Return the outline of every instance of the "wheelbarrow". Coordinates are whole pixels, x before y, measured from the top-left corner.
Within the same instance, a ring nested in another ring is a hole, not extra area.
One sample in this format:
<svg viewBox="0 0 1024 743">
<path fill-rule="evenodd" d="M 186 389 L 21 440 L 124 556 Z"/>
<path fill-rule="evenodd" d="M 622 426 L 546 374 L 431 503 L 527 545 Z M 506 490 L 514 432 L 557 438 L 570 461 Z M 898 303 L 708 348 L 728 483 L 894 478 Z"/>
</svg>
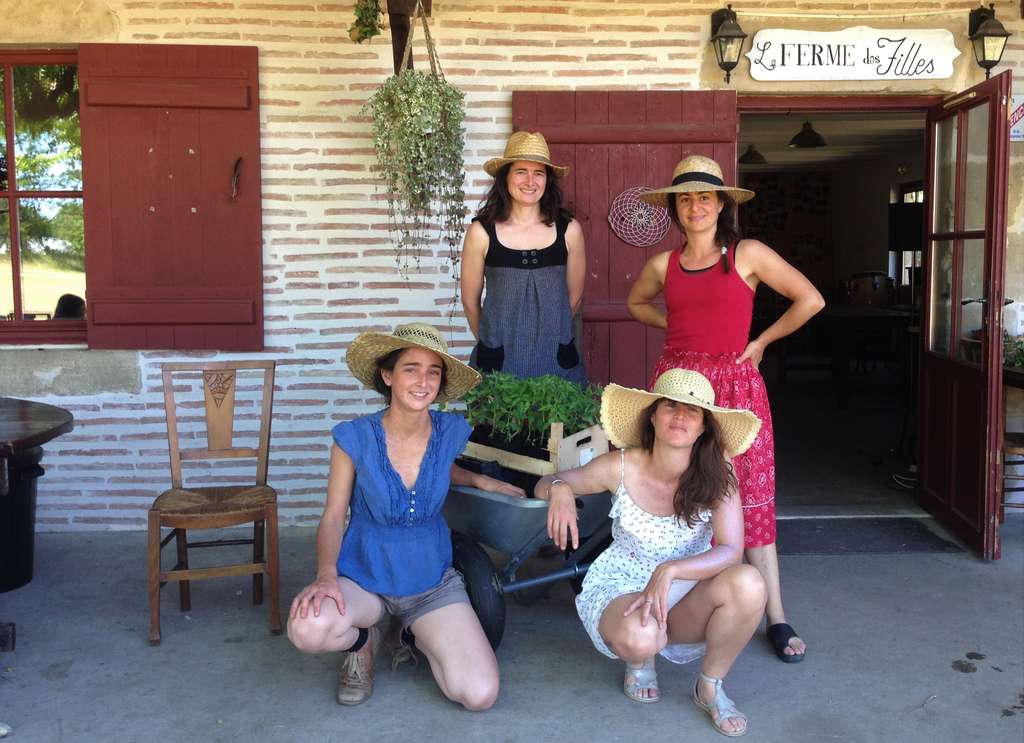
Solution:
<svg viewBox="0 0 1024 743">
<path fill-rule="evenodd" d="M 580 537 L 580 548 L 565 550 L 563 564 L 551 572 L 524 579 L 517 579 L 517 572 L 525 561 L 543 547 L 555 544 L 547 535 L 548 501 L 532 498 L 522 498 L 461 486 L 453 486 L 449 491 L 443 513 L 452 531 L 454 565 L 463 575 L 470 600 L 492 648 L 497 648 L 504 634 L 506 611 L 505 595 L 512 594 L 523 604 L 537 598 L 546 586 L 561 580 L 570 580 L 577 594 L 590 563 L 610 542 L 611 522 L 608 518 L 612 495 L 607 492 L 576 499 Z M 481 544 L 509 556 L 499 570 Z"/>
</svg>

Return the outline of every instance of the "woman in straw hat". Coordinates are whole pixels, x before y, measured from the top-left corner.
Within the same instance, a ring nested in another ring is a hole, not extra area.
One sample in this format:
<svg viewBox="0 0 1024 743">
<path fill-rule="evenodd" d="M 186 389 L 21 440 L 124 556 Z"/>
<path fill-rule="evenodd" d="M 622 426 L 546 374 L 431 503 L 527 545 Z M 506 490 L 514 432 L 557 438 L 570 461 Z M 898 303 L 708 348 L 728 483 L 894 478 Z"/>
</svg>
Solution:
<svg viewBox="0 0 1024 743">
<path fill-rule="evenodd" d="M 431 403 L 456 399 L 478 383 L 480 374 L 449 354 L 444 338 L 432 326 L 415 323 L 396 327 L 393 334 L 363 333 L 350 345 L 345 361 L 357 380 L 383 394 L 388 406 L 382 411 L 335 425 L 326 503 L 317 534 L 318 577 L 298 593 L 291 606 L 287 633 L 294 646 L 307 653 L 346 651 L 337 696 L 339 704 L 357 705 L 371 696 L 373 684 L 373 658 L 380 639 L 376 624 L 390 614 L 414 635 L 444 695 L 471 710 L 489 709 L 497 697 L 499 681 L 496 658 L 470 605 L 461 576 L 452 568 L 450 533 L 441 511 L 450 483 L 524 496 L 520 489 L 453 465 L 468 440 L 470 427 L 460 415 L 429 410 Z M 351 506 L 351 516 L 346 529 L 345 520 Z"/>
<path fill-rule="evenodd" d="M 462 301 L 470 328 L 478 340 L 470 363 L 483 372 L 504 371 L 523 378 L 552 374 L 580 384 L 587 382 L 575 339 L 574 316 L 581 304 L 585 275 L 584 239 L 580 226 L 563 207 L 558 179 L 566 175 L 568 167 L 552 164 L 547 144 L 541 133 L 515 132 L 507 142 L 503 156 L 486 161 L 483 169 L 495 179 L 465 238 L 461 271 Z M 480 301 L 486 284 L 486 296 Z"/>
<path fill-rule="evenodd" d="M 761 572 L 768 588 L 767 637 L 779 659 L 791 664 L 803 659 L 806 645 L 787 622 L 782 601 L 776 545 L 774 445 L 771 418 L 764 382 L 757 368 L 768 344 L 797 330 L 825 305 L 820 293 L 802 274 L 761 241 L 740 238 L 735 219 L 735 205 L 755 197 L 752 191 L 725 184 L 719 164 L 709 158 L 692 154 L 676 165 L 671 186 L 642 194 L 643 200 L 664 206 L 684 237 L 682 246 L 650 258 L 626 300 L 632 316 L 645 324 L 666 329 L 665 346 L 650 379 L 672 368 L 697 369 L 711 380 L 720 404 L 751 410 L 763 420 L 762 430 L 748 452 L 734 462 L 744 514 L 746 558 Z M 793 302 L 782 316 L 753 339 L 749 339 L 755 290 L 762 283 Z M 663 293 L 666 312 L 653 303 Z"/>
<path fill-rule="evenodd" d="M 621 658 L 627 663 L 623 689 L 627 696 L 640 703 L 660 700 L 654 661 L 658 653 L 677 664 L 692 661 L 707 652 L 693 694 L 694 702 L 708 713 L 716 730 L 732 737 L 746 733 L 746 720 L 722 689 L 722 681 L 754 631 L 764 610 L 766 590 L 759 571 L 742 563 L 743 519 L 733 471 L 725 456 L 743 452 L 755 438 L 762 423 L 752 412 L 717 406 L 710 382 L 698 372 L 673 368 L 660 376 L 651 392 L 608 384 L 602 395 L 601 422 L 609 438 L 621 451 L 605 454 L 582 467 L 542 478 L 536 486 L 536 496 L 549 500 L 548 532 L 559 547 L 579 546 L 575 496 L 610 490 L 615 494 L 611 511 L 613 543 L 592 563 L 576 601 L 580 617 L 596 648 L 605 655 Z"/>
</svg>

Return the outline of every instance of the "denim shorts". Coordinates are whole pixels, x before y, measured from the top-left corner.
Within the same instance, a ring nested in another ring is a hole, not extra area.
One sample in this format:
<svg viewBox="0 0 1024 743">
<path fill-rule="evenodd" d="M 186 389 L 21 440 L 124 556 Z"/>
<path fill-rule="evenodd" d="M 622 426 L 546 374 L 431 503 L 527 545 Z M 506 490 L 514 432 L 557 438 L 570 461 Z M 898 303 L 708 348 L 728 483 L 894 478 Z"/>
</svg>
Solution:
<svg viewBox="0 0 1024 743">
<path fill-rule="evenodd" d="M 470 603 L 462 575 L 450 566 L 443 575 L 440 584 L 422 593 L 405 596 L 379 595 L 384 607 L 385 612 L 399 619 L 404 630 L 419 618 L 430 612 L 448 605 L 460 603 Z"/>
</svg>

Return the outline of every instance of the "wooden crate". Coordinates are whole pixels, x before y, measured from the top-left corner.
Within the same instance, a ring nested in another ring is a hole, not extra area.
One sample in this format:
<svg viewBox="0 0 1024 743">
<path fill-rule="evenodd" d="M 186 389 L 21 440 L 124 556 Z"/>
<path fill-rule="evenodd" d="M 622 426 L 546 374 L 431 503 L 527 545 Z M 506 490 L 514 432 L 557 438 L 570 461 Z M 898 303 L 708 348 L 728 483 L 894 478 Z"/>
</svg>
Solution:
<svg viewBox="0 0 1024 743">
<path fill-rule="evenodd" d="M 462 455 L 474 459 L 484 461 L 495 461 L 506 468 L 541 476 L 577 467 L 608 451 L 609 447 L 607 436 L 599 425 L 592 426 L 565 437 L 563 423 L 552 423 L 547 449 L 550 455 L 547 460 L 510 452 L 506 450 L 469 441 Z"/>
</svg>

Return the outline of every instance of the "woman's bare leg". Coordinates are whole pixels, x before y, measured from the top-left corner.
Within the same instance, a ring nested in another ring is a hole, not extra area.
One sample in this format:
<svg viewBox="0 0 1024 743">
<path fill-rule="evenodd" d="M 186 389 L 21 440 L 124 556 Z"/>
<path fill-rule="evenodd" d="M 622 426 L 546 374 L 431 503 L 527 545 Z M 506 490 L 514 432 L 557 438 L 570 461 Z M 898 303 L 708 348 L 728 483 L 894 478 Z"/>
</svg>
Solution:
<svg viewBox="0 0 1024 743">
<path fill-rule="evenodd" d="M 702 665 L 702 672 L 711 678 L 724 679 L 761 621 L 766 601 L 766 588 L 759 571 L 748 565 L 734 565 L 710 579 L 701 581 L 668 613 L 668 642 L 672 644 L 705 641 L 708 649 Z M 698 685 L 698 693 L 702 701 L 709 703 L 715 688 L 702 679 Z M 745 720 L 728 718 L 721 723 L 726 731 L 737 732 L 745 728 Z"/>
<path fill-rule="evenodd" d="M 499 675 L 496 657 L 470 604 L 457 602 L 432 611 L 415 620 L 409 627 L 416 638 L 416 646 L 426 657 L 439 687 L 447 698 L 462 705 L 468 710 L 479 711 L 489 709 L 496 701 L 499 690 Z"/>
<path fill-rule="evenodd" d="M 311 607 L 306 617 L 290 618 L 286 632 L 292 644 L 302 652 L 317 653 L 345 651 L 355 643 L 360 628 L 369 628 L 379 620 L 384 610 L 382 602 L 377 595 L 366 591 L 350 579 L 342 577 L 337 579 L 346 605 L 345 614 L 341 614 L 335 601 L 328 599 L 323 601 L 319 617 L 315 617 Z"/>
<path fill-rule="evenodd" d="M 660 650 L 664 648 L 668 641 L 666 628 L 661 628 L 654 619 L 649 619 L 646 625 L 641 624 L 641 610 L 634 611 L 628 616 L 623 616 L 624 612 L 639 594 L 629 592 L 612 600 L 602 614 L 598 629 L 609 648 L 630 667 L 635 669 L 654 658 Z M 644 699 L 655 699 L 658 695 L 658 688 L 638 688 L 634 694 Z M 631 681 L 628 677 L 625 681 L 628 685 Z"/>
<path fill-rule="evenodd" d="M 776 543 L 747 548 L 745 552 L 747 560 L 750 564 L 757 568 L 765 582 L 767 589 L 766 617 L 769 626 L 775 624 L 787 622 L 782 602 L 780 574 Z M 789 642 L 789 646 L 784 652 L 788 655 L 796 655 L 803 654 L 806 650 L 806 645 L 803 640 L 798 637 L 792 637 Z"/>
</svg>

